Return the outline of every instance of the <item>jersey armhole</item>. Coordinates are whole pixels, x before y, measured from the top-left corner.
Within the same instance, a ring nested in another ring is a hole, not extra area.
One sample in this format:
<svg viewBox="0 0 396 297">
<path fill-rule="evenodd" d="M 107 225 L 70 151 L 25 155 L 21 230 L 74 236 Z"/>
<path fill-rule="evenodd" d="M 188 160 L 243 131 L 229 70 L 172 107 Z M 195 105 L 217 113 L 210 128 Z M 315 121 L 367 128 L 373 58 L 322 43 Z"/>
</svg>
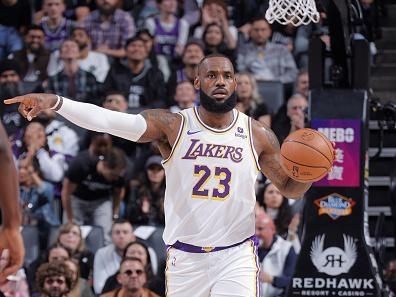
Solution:
<svg viewBox="0 0 396 297">
<path fill-rule="evenodd" d="M 254 163 L 255 161 L 256 169 L 259 171 L 261 171 L 261 168 L 258 161 L 258 155 L 254 147 L 253 137 L 252 126 L 252 118 L 249 117 L 248 120 L 249 136 L 249 140 L 251 151 L 253 155 Z"/>
<path fill-rule="evenodd" d="M 173 145 L 169 157 L 162 161 L 162 163 L 163 165 L 169 161 L 173 155 L 174 152 L 180 142 L 181 139 L 186 125 L 186 119 L 184 115 L 182 113 L 178 112 L 177 114 L 181 116 L 182 119 L 181 124 L 179 128 L 178 134 L 175 141 Z"/>
</svg>

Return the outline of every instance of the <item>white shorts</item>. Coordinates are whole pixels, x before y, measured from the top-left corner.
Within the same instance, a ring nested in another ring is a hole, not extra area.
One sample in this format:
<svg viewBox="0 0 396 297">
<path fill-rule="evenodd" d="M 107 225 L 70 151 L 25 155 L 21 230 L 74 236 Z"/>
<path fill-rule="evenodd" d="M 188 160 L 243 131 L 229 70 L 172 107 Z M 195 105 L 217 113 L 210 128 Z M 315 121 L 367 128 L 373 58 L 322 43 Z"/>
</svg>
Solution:
<svg viewBox="0 0 396 297">
<path fill-rule="evenodd" d="M 240 245 L 219 251 L 206 253 L 189 253 L 170 247 L 167 254 L 166 269 L 165 273 L 166 279 L 166 297 L 255 297 L 259 296 L 258 276 L 259 268 L 256 248 L 252 240 L 248 240 Z"/>
</svg>

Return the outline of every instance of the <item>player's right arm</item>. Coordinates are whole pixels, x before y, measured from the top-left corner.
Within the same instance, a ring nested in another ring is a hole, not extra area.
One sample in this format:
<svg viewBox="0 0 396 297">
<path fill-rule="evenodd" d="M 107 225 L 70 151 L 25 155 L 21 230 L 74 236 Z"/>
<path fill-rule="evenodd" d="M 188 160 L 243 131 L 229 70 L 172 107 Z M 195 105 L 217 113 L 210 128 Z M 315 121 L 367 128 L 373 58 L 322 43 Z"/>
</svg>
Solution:
<svg viewBox="0 0 396 297">
<path fill-rule="evenodd" d="M 25 117 L 30 120 L 39 114 L 42 110 L 49 109 L 54 109 L 61 115 L 73 123 L 86 129 L 107 133 L 133 141 L 138 142 L 147 142 L 157 140 L 168 140 L 171 144 L 176 135 L 181 121 L 181 117 L 166 110 L 154 109 L 156 110 L 146 110 L 142 114 L 136 115 L 113 111 L 99 107 L 95 105 L 75 101 L 51 94 L 28 94 L 3 101 L 6 104 L 14 104 L 19 103 L 19 111 Z"/>
</svg>

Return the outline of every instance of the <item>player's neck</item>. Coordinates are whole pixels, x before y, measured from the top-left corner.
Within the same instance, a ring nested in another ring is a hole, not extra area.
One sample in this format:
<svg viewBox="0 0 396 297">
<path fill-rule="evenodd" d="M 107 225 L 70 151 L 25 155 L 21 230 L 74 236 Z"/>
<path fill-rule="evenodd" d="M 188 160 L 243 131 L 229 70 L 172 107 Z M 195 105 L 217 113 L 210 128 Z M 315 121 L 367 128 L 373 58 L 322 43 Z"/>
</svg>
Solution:
<svg viewBox="0 0 396 297">
<path fill-rule="evenodd" d="M 233 110 L 230 111 L 225 113 L 215 113 L 208 111 L 202 107 L 202 105 L 201 104 L 198 108 L 198 113 L 201 120 L 208 126 L 215 129 L 224 129 L 230 126 L 234 119 Z"/>
</svg>

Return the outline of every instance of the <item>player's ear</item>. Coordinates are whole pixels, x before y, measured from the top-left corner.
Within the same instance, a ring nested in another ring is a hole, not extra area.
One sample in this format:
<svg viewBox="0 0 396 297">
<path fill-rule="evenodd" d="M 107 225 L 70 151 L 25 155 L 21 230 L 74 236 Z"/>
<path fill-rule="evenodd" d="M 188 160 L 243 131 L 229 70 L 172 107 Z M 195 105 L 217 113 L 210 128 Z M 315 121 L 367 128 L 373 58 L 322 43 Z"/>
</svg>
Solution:
<svg viewBox="0 0 396 297">
<path fill-rule="evenodd" d="M 194 88 L 197 90 L 201 89 L 200 88 L 200 81 L 198 76 L 196 76 L 196 78 L 194 80 Z"/>
</svg>

